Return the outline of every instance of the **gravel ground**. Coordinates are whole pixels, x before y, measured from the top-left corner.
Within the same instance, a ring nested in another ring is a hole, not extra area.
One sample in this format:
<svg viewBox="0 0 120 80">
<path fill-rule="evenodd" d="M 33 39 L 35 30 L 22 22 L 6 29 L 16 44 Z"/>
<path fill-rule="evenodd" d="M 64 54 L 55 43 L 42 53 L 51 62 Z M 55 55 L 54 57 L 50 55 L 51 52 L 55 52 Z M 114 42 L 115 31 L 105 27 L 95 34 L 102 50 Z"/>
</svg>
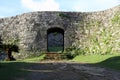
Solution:
<svg viewBox="0 0 120 80">
<path fill-rule="evenodd" d="M 25 78 L 17 78 L 14 80 L 120 80 L 120 71 L 112 71 L 114 70 L 99 67 L 88 64 L 84 64 L 71 62 L 59 61 L 43 61 L 39 63 L 35 63 L 31 64 L 23 69 L 25 69 L 25 70 L 29 71 L 28 75 L 25 76 Z"/>
</svg>

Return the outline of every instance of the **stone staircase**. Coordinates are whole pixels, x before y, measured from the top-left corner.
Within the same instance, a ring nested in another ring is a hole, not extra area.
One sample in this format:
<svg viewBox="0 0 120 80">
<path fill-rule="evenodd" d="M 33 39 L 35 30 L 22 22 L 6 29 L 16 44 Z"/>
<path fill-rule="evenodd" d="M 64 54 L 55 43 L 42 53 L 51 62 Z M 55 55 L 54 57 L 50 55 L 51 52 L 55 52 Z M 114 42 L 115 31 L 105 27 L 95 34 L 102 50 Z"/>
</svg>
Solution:
<svg viewBox="0 0 120 80">
<path fill-rule="evenodd" d="M 47 52 L 45 58 L 45 59 L 52 60 L 61 60 L 63 55 L 61 53 L 53 52 Z"/>
</svg>

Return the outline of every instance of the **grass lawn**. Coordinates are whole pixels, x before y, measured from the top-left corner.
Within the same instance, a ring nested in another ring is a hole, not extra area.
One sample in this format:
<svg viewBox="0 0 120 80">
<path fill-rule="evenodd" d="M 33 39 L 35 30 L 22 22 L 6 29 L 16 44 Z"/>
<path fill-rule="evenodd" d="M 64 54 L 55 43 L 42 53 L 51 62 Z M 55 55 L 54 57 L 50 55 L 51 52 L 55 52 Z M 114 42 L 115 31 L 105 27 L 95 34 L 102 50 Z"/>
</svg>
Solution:
<svg viewBox="0 0 120 80">
<path fill-rule="evenodd" d="M 119 70 L 120 70 L 120 54 L 115 54 L 113 55 L 90 55 L 88 56 L 80 55 L 74 58 L 72 61 L 84 63 L 88 64 L 86 63 L 92 64 L 96 64 L 100 66 L 114 69 Z"/>
<path fill-rule="evenodd" d="M 19 77 L 23 77 L 24 73 L 25 75 L 26 73 L 23 69 L 22 71 L 22 67 L 27 65 L 27 63 L 21 62 L 16 62 L 18 61 L 12 62 L 6 62 L 2 61 L 4 62 L 0 62 L 0 80 L 12 80 L 19 76 Z"/>
<path fill-rule="evenodd" d="M 29 71 L 25 71 L 23 68 L 30 65 L 31 64 L 37 62 L 41 60 L 43 60 L 43 59 L 45 55 L 44 54 L 39 57 L 31 58 L 22 60 L 14 61 L 0 61 L 0 80 L 14 80 L 14 78 L 19 77 L 20 77 L 20 80 L 23 80 L 21 78 L 25 76 L 28 72 Z"/>
<path fill-rule="evenodd" d="M 44 60 L 45 54 L 40 55 L 42 56 L 30 58 L 22 60 L 22 61 L 27 62 L 35 62 L 39 61 Z"/>
<path fill-rule="evenodd" d="M 1 61 L 0 64 L 0 80 L 12 80 L 17 77 L 17 78 L 21 77 L 19 78 L 25 77 L 28 72 L 23 69 L 24 67 L 28 66 L 33 63 L 35 63 L 41 60 L 42 60 L 45 55 L 42 55 L 42 56 L 34 58 L 27 59 L 19 61 L 7 61 L 9 62 Z M 118 55 L 90 55 L 88 56 L 80 55 L 74 58 L 72 61 L 84 63 L 89 64 L 95 65 L 93 64 L 100 66 L 114 69 L 119 70 L 120 70 L 120 54 Z"/>
</svg>

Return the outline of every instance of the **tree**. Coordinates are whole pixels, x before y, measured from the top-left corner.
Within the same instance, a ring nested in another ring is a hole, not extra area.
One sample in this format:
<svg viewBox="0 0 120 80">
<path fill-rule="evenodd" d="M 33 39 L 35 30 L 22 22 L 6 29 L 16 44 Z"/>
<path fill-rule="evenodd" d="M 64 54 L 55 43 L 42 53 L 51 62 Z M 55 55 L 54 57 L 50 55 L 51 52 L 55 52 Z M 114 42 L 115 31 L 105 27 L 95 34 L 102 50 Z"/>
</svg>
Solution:
<svg viewBox="0 0 120 80">
<path fill-rule="evenodd" d="M 7 58 L 5 59 L 10 61 L 12 60 L 16 60 L 15 59 L 12 55 L 12 52 L 17 52 L 18 54 L 19 50 L 19 47 L 17 46 L 18 40 L 19 39 L 7 39 L 1 42 L 2 45 L 1 46 L 2 51 L 5 51 L 7 54 Z"/>
<path fill-rule="evenodd" d="M 0 50 L 2 47 L 2 40 L 0 35 Z"/>
</svg>

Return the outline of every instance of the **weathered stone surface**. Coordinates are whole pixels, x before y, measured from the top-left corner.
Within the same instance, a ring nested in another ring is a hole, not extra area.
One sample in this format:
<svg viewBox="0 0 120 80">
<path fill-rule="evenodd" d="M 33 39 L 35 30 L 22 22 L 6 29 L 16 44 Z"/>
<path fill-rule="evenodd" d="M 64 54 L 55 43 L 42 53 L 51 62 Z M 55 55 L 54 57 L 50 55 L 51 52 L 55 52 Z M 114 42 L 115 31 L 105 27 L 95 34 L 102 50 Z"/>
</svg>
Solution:
<svg viewBox="0 0 120 80">
<path fill-rule="evenodd" d="M 54 27 L 60 28 L 64 30 L 64 48 L 66 48 L 70 46 L 75 42 L 76 38 L 82 39 L 83 37 L 84 39 L 84 33 L 90 32 L 86 30 L 85 31 L 85 27 L 89 26 L 91 22 L 92 24 L 93 22 L 93 26 L 97 26 L 95 25 L 95 21 L 100 22 L 99 27 L 102 26 L 110 26 L 111 24 L 111 20 L 114 15 L 119 11 L 120 11 L 120 6 L 118 6 L 104 11 L 96 12 L 87 12 L 89 13 L 82 12 L 84 13 L 78 12 L 35 12 L 27 13 L 8 18 L 1 18 L 0 21 L 0 35 L 3 41 L 7 39 L 19 39 L 19 46 L 20 50 L 24 49 L 25 50 L 42 50 L 47 51 L 47 30 L 51 28 L 56 28 Z"/>
<path fill-rule="evenodd" d="M 7 57 L 7 53 L 3 52 L 0 52 L 0 60 L 4 61 Z"/>
</svg>

